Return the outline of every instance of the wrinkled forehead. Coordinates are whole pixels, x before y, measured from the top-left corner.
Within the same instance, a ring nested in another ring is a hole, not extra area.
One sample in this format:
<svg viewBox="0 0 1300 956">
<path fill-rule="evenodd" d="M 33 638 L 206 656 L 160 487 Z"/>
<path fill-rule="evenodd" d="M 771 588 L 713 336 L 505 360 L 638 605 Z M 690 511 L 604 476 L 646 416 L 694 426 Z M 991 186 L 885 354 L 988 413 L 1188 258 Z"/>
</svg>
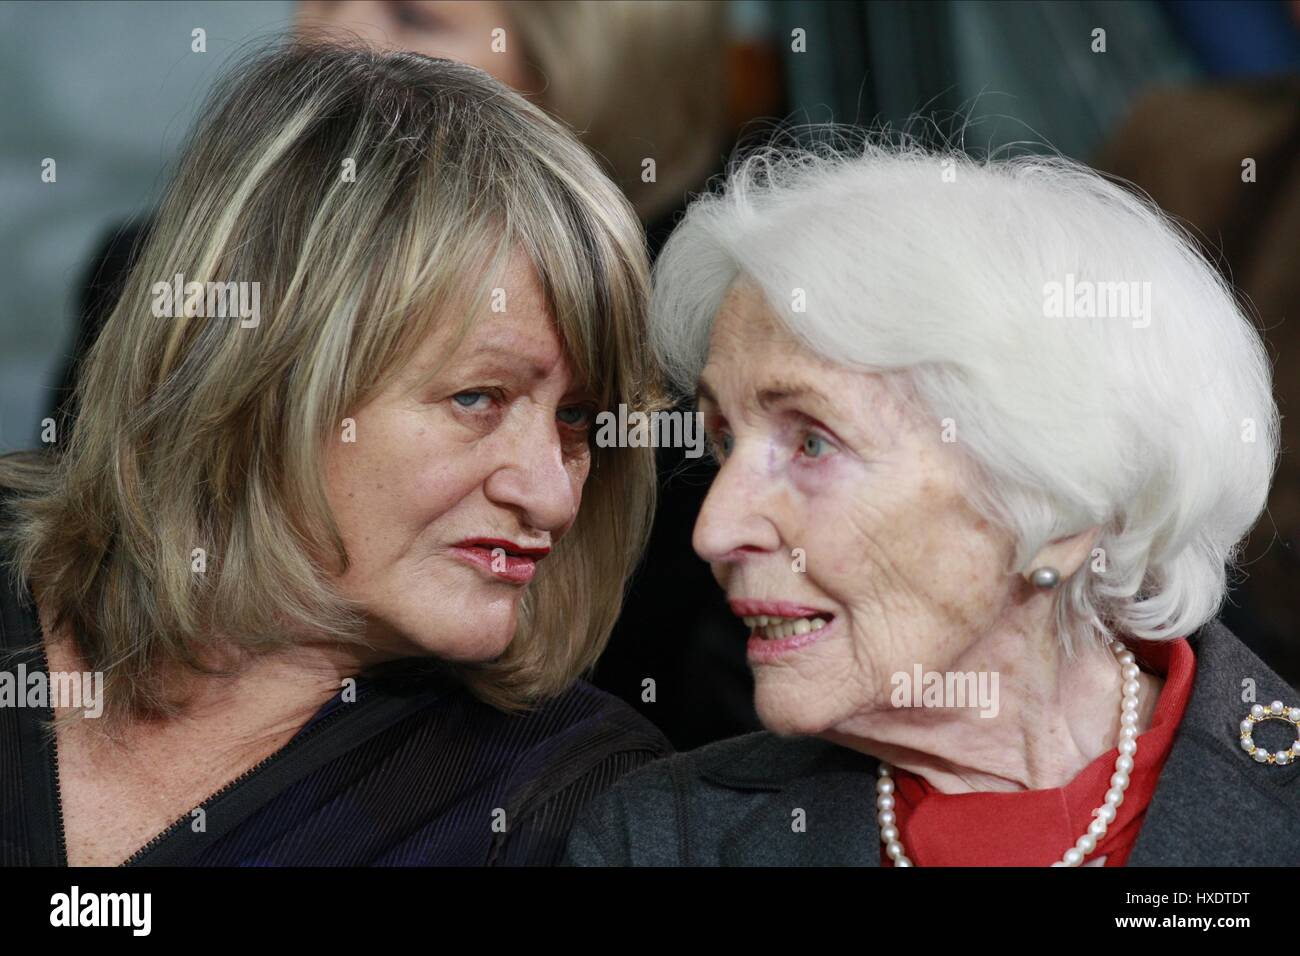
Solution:
<svg viewBox="0 0 1300 956">
<path fill-rule="evenodd" d="M 750 386 L 763 379 L 783 380 L 791 387 L 795 381 L 828 381 L 828 385 L 842 384 L 847 377 L 860 378 L 868 370 L 851 368 L 815 351 L 797 332 L 801 316 L 793 311 L 787 316 L 779 316 L 765 292 L 756 283 L 741 274 L 731 285 L 719 306 L 710 335 L 709 348 L 701 375 L 702 383 L 721 374 L 743 373 Z"/>
<path fill-rule="evenodd" d="M 731 284 L 721 302 L 714 319 L 710 340 L 709 361 L 719 351 L 731 349 L 742 350 L 760 344 L 794 347 L 800 345 L 789 326 L 777 316 L 764 291 L 751 279 L 741 273 Z"/>
<path fill-rule="evenodd" d="M 783 405 L 805 403 L 836 414 L 890 427 L 891 431 L 916 411 L 916 395 L 909 376 L 900 370 L 859 367 L 816 352 L 796 331 L 800 314 L 793 311 L 783 320 L 759 285 L 742 275 L 732 284 L 720 305 L 711 335 L 709 352 L 695 391 L 699 402 L 719 407 L 723 404 L 766 412 Z"/>
<path fill-rule="evenodd" d="M 558 328 L 548 311 L 539 309 L 513 316 L 510 321 L 499 321 L 481 316 L 474 318 L 465 336 L 449 359 L 450 367 L 465 369 L 500 370 L 528 380 L 540 380 L 557 377 L 570 384 L 574 377 L 572 358 L 561 340 Z"/>
<path fill-rule="evenodd" d="M 554 316 L 554 312 L 534 264 L 517 251 L 504 261 L 455 290 L 423 328 L 423 337 L 410 348 L 403 364 L 403 375 L 420 384 L 449 371 L 509 376 L 513 380 L 541 381 L 550 378 L 564 379 L 565 387 L 586 387 L 573 355 Z"/>
</svg>

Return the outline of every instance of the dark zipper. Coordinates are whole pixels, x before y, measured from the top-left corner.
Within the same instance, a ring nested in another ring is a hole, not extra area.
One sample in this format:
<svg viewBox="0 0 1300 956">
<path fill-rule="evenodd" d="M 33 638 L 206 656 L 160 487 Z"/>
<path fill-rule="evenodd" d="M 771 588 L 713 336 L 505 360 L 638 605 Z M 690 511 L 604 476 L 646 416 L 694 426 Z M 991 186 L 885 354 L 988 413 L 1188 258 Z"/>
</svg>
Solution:
<svg viewBox="0 0 1300 956">
<path fill-rule="evenodd" d="M 336 706 L 334 710 L 317 720 L 311 727 L 297 735 L 280 749 L 262 760 L 197 804 L 201 808 L 224 796 L 293 751 L 302 742 L 313 737 L 325 726 L 344 713 L 356 713 L 366 698 L 362 691 L 363 681 L 357 677 L 357 700 L 354 705 Z M 132 865 L 183 828 L 191 818 L 192 810 L 183 815 L 141 847 L 118 866 L 127 867 Z M 60 834 L 62 837 L 62 820 L 60 807 Z"/>
<path fill-rule="evenodd" d="M 57 736 L 51 729 L 49 737 L 51 751 L 50 756 L 50 765 L 56 818 L 55 822 L 57 855 L 56 865 L 67 867 L 68 863 L 65 826 L 60 783 Z M 50 671 L 49 663 L 44 646 L 43 634 L 38 645 L 40 657 L 39 665 L 42 673 L 48 675 Z M 48 716 L 52 723 L 54 719 L 54 710 L 52 704 L 48 709 Z"/>
<path fill-rule="evenodd" d="M 60 784 L 57 744 L 57 739 L 52 731 L 51 735 L 53 791 L 55 799 L 57 853 L 60 866 L 67 867 L 68 861 L 64 818 Z M 48 663 L 44 671 L 48 674 Z"/>
</svg>

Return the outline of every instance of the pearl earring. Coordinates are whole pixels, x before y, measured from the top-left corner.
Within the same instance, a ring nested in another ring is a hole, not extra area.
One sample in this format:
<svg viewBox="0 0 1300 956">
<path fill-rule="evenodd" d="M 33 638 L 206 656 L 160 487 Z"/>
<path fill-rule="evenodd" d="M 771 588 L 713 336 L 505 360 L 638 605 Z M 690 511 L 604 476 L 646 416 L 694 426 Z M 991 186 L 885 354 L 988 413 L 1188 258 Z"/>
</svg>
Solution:
<svg viewBox="0 0 1300 956">
<path fill-rule="evenodd" d="M 1060 575 L 1056 568 L 1048 567 L 1040 567 L 1032 572 L 1030 580 L 1032 584 L 1036 587 L 1047 590 L 1055 588 L 1059 583 L 1060 579 Z"/>
</svg>

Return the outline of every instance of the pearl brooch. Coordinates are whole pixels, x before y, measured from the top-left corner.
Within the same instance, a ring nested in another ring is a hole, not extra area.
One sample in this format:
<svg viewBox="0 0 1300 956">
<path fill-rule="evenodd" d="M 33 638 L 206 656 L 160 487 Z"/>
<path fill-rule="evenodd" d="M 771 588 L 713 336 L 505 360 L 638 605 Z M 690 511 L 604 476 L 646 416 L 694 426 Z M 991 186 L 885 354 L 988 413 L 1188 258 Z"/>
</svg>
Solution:
<svg viewBox="0 0 1300 956">
<path fill-rule="evenodd" d="M 1260 704 L 1253 705 L 1247 717 L 1242 720 L 1240 727 L 1240 744 L 1243 750 L 1259 763 L 1278 765 L 1287 765 L 1300 759 L 1300 707 L 1287 707 L 1280 700 L 1275 700 L 1267 707 Z M 1254 725 L 1266 720 L 1279 720 L 1293 724 L 1297 734 L 1297 741 L 1289 748 L 1271 753 L 1265 748 L 1256 746 L 1253 740 Z"/>
</svg>

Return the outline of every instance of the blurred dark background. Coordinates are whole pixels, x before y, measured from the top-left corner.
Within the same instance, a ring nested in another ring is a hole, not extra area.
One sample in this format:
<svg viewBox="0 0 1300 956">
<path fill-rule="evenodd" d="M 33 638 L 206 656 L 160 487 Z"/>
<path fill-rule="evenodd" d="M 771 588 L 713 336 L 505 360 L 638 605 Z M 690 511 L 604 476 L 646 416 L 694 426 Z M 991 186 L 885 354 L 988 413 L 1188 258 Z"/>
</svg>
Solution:
<svg viewBox="0 0 1300 956">
<path fill-rule="evenodd" d="M 1300 343 L 1292 314 L 1300 289 L 1300 3 L 1256 0 L 1069 2 L 742 0 L 711 2 L 262 2 L 0 2 L 0 241 L 0 451 L 36 446 L 45 417 L 73 423 L 76 359 L 112 304 L 186 133 L 222 65 L 253 41 L 319 27 L 343 28 L 370 42 L 471 61 L 517 87 L 579 131 L 633 200 L 656 251 L 692 192 L 702 190 L 733 149 L 766 139 L 774 129 L 831 121 L 908 130 L 922 139 L 958 139 L 970 150 L 1052 148 L 1134 183 L 1187 225 L 1242 296 L 1269 343 L 1283 418 L 1283 455 L 1269 509 L 1246 546 L 1246 568 L 1222 617 L 1293 685 L 1300 684 L 1300 475 L 1293 454 L 1298 438 L 1288 411 L 1300 401 Z M 595 682 L 638 707 L 682 749 L 757 728 L 744 652 L 745 635 L 690 546 L 691 526 L 710 479 L 708 467 L 661 449 L 662 502 L 654 539 Z M 488 50 L 488 32 L 503 25 L 512 41 L 508 57 Z M 635 176 L 644 155 L 657 158 L 658 181 L 649 187 Z M 56 159 L 57 181 L 41 181 L 42 161 Z M 641 699 L 646 678 L 655 680 L 655 701 Z M 1242 163 L 1254 159 L 1255 178 L 1243 182 Z"/>
</svg>

